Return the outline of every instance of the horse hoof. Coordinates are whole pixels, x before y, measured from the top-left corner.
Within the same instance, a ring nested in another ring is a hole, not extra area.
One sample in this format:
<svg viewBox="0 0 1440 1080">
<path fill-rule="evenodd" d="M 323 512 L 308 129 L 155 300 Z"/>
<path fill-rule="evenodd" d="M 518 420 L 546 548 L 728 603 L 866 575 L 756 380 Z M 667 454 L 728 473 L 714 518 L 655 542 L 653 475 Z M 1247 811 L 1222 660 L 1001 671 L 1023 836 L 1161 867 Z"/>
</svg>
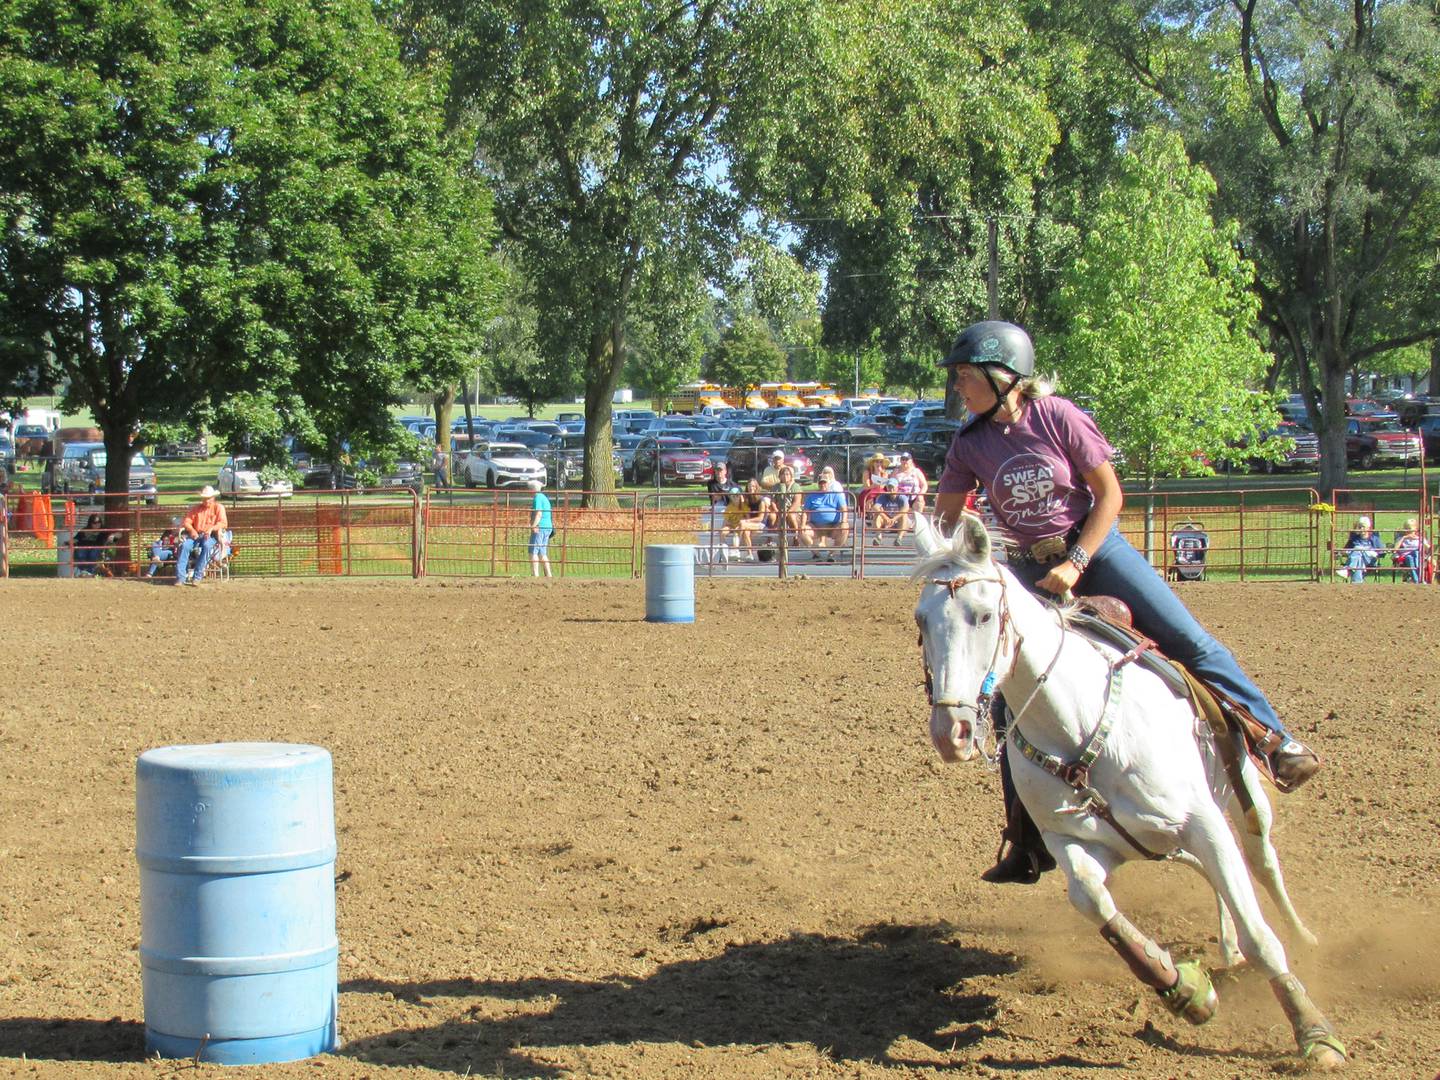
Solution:
<svg viewBox="0 0 1440 1080">
<path fill-rule="evenodd" d="M 1324 1033 L 1306 1042 L 1302 1047 L 1302 1054 L 1308 1068 L 1313 1071 L 1335 1071 L 1345 1067 L 1348 1059 L 1343 1045 L 1337 1037 L 1330 1033 Z"/>
<path fill-rule="evenodd" d="M 1166 990 L 1159 993 L 1166 1006 L 1174 1015 L 1181 1016 L 1193 1025 L 1201 1025 L 1212 1019 L 1218 1009 L 1218 996 L 1210 979 L 1203 968 L 1196 962 L 1187 961 L 1177 965 L 1177 982 Z"/>
</svg>

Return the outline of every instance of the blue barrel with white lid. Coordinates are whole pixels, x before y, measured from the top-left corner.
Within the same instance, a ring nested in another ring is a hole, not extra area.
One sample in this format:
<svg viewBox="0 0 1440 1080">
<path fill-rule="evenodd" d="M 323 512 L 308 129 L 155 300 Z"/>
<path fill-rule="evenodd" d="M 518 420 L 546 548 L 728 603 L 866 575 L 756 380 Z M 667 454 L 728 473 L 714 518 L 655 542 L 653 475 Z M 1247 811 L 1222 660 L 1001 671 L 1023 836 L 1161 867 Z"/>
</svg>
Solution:
<svg viewBox="0 0 1440 1080">
<path fill-rule="evenodd" d="M 695 619 L 694 545 L 649 545 L 645 547 L 646 607 L 646 622 L 693 623 Z"/>
<path fill-rule="evenodd" d="M 321 747 L 280 743 L 223 743 L 156 748 L 141 754 L 136 765 L 137 853 L 141 888 L 141 959 L 147 1053 L 228 1064 L 254 1064 L 293 1061 L 336 1049 L 338 1038 L 338 942 L 335 929 L 333 781 L 331 755 Z"/>
</svg>

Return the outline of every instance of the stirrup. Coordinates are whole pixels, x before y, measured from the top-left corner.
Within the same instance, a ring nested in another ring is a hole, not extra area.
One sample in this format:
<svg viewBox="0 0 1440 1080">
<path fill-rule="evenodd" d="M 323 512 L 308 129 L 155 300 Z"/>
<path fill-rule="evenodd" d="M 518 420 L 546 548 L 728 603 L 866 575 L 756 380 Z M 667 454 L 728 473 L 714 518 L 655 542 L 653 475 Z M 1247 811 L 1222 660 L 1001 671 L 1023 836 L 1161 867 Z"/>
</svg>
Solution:
<svg viewBox="0 0 1440 1080">
<path fill-rule="evenodd" d="M 982 873 L 981 878 L 986 882 L 998 884 L 1034 884 L 1038 882 L 1042 874 L 1056 867 L 1055 860 L 1043 846 L 1038 850 L 1013 842 L 1009 842 L 1009 851 L 1005 851 L 1006 841 L 1002 840 L 1001 848 L 997 853 L 995 865 Z"/>
</svg>

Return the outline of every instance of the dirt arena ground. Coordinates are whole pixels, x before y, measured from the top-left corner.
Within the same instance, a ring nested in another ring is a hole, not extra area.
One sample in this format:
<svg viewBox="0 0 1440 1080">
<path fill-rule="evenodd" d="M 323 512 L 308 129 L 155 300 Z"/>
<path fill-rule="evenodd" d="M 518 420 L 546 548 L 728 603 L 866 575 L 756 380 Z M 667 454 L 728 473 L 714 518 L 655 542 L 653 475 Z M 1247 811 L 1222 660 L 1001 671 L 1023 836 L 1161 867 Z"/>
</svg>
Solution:
<svg viewBox="0 0 1440 1080">
<path fill-rule="evenodd" d="M 1068 906 L 1058 874 L 1031 888 L 993 888 L 976 880 L 995 850 L 999 779 L 976 765 L 942 766 L 929 746 L 911 613 L 916 589 L 902 582 L 700 582 L 695 626 L 645 625 L 640 583 L 431 582 L 234 582 L 189 591 L 110 581 L 0 581 L 7 683 L 0 719 L 0 1075 L 117 1078 L 222 1074 L 222 1068 L 143 1059 L 133 802 L 135 756 L 154 745 L 231 740 L 312 741 L 335 755 L 343 1051 L 308 1062 L 263 1068 L 264 1077 L 849 1077 L 970 1076 L 1255 1078 L 1292 1071 L 1290 1031 L 1262 981 L 1223 986 L 1220 1016 L 1199 1030 L 1172 1019 Z M 1323 944 L 1291 947 L 1293 967 L 1337 1024 L 1354 1057 L 1349 1076 L 1430 1080 L 1440 1069 L 1440 784 L 1436 777 L 1440 591 L 1412 588 L 1195 584 L 1185 594 L 1329 763 L 1315 784 L 1278 802 L 1278 841 L 1296 903 Z M 1212 901 L 1181 868 L 1130 866 L 1116 877 L 1121 907 L 1178 955 L 1217 958 Z"/>
</svg>

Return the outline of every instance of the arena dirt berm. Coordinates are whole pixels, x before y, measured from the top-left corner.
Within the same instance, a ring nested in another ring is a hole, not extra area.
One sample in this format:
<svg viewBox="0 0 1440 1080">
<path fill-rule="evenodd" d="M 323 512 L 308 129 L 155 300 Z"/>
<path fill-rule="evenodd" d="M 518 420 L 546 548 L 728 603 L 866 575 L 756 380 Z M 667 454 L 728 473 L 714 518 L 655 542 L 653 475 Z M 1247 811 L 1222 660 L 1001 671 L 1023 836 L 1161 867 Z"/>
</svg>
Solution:
<svg viewBox="0 0 1440 1080">
<path fill-rule="evenodd" d="M 0 1073 L 17 1076 L 126 1078 L 220 1073 L 220 1067 L 142 1060 L 132 771 L 142 749 L 171 743 L 255 739 L 315 742 L 332 750 L 336 765 L 343 1053 L 255 1073 L 269 1077 L 571 1076 L 832 1076 L 1257 1077 L 1293 1069 L 1291 1033 L 1261 980 L 1223 987 L 1219 1017 L 1199 1030 L 1172 1019 L 1068 905 L 1058 875 L 1033 888 L 994 888 L 976 880 L 993 855 L 999 816 L 996 777 L 973 765 L 942 766 L 929 746 L 912 616 L 916 587 L 901 582 L 700 582 L 695 626 L 645 625 L 641 583 L 236 581 L 183 591 L 127 582 L 0 581 L 7 680 L 0 732 L 4 778 L 0 815 Z M 1431 1080 L 1440 1068 L 1440 971 L 1437 967 L 1437 594 L 1428 588 L 1186 584 L 1192 608 L 1228 642 L 1327 766 L 1315 783 L 1277 802 L 1277 839 L 1294 899 L 1322 946 L 1290 946 L 1293 965 L 1352 1050 L 1350 1076 Z M 1132 919 L 1180 956 L 1215 956 L 1213 903 L 1188 871 L 1134 865 L 1119 873 L 1115 892 Z"/>
</svg>

